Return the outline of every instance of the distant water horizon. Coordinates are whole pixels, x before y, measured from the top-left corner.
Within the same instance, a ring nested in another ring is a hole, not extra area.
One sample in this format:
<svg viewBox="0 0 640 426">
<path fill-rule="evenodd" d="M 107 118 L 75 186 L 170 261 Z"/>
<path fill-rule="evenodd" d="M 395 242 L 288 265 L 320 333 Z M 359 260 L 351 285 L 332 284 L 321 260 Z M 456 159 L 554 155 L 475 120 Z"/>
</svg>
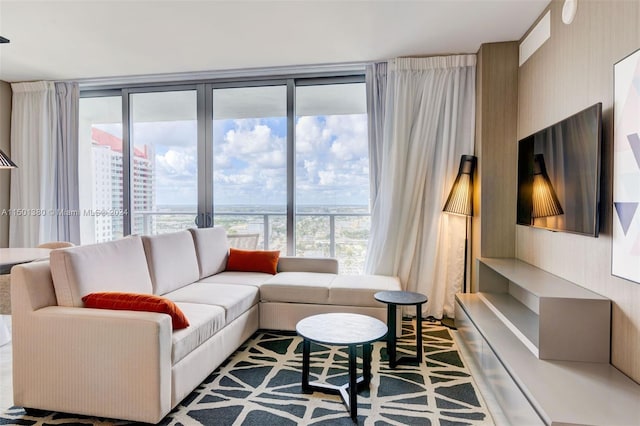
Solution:
<svg viewBox="0 0 640 426">
<path fill-rule="evenodd" d="M 331 205 L 323 204 L 311 205 L 297 204 L 297 213 L 356 213 L 369 214 L 369 205 Z M 213 212 L 230 213 L 234 212 L 243 213 L 257 212 L 262 213 L 277 213 L 286 214 L 286 206 L 280 205 L 261 205 L 239 204 L 230 204 L 226 205 L 216 205 Z M 197 212 L 197 206 L 184 204 L 157 204 L 155 210 L 163 212 Z"/>
</svg>

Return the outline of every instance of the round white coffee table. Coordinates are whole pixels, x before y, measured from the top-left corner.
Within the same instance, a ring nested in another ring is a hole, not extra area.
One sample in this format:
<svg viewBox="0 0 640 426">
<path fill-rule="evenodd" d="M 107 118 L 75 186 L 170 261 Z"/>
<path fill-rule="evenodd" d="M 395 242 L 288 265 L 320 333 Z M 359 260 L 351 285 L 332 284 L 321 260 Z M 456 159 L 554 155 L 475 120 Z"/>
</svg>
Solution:
<svg viewBox="0 0 640 426">
<path fill-rule="evenodd" d="M 303 339 L 303 354 L 302 387 L 303 391 L 309 393 L 315 391 L 340 395 L 350 414 L 352 421 L 357 422 L 357 395 L 358 391 L 369 388 L 371 377 L 371 343 L 384 337 L 387 332 L 387 327 L 382 321 L 365 315 L 344 313 L 329 313 L 307 317 L 297 323 L 296 331 Z M 348 346 L 349 355 L 349 382 L 342 386 L 335 386 L 330 384 L 314 382 L 309 383 L 310 361 L 310 342 L 326 345 Z M 358 345 L 363 345 L 362 377 L 357 377 L 357 363 L 356 354 Z"/>
</svg>

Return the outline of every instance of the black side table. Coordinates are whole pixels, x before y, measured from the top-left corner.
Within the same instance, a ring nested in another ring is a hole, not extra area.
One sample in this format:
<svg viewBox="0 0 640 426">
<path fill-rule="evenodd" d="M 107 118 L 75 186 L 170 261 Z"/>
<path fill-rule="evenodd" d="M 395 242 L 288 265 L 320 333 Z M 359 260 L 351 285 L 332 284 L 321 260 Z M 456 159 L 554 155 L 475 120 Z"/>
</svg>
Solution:
<svg viewBox="0 0 640 426">
<path fill-rule="evenodd" d="M 395 368 L 398 363 L 415 362 L 420 363 L 422 360 L 422 320 L 421 307 L 429 299 L 424 295 L 419 293 L 402 291 L 385 291 L 374 294 L 375 299 L 383 303 L 387 304 L 387 323 L 388 327 L 387 340 L 387 350 L 390 368 Z M 416 305 L 416 357 L 405 357 L 397 358 L 396 345 L 396 305 Z"/>
</svg>

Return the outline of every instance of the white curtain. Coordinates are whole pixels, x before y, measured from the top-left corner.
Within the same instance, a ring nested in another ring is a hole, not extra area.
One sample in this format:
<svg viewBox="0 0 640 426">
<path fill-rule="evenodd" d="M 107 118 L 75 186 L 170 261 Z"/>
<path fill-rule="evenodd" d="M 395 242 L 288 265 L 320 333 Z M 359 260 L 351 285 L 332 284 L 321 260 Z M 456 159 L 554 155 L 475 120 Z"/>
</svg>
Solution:
<svg viewBox="0 0 640 426">
<path fill-rule="evenodd" d="M 12 214 L 10 218 L 9 239 L 9 247 L 33 247 L 44 242 L 62 240 L 70 241 L 74 232 L 79 235 L 79 227 L 76 231 L 60 232 L 59 217 L 72 212 L 68 202 L 73 197 L 60 191 L 59 184 L 68 188 L 71 193 L 77 193 L 77 179 L 67 179 L 66 185 L 61 182 L 60 175 L 77 173 L 77 114 L 78 96 L 77 85 L 64 86 L 58 96 L 55 83 L 51 82 L 12 83 L 11 151 L 13 160 L 19 167 L 12 171 L 10 203 Z M 74 164 L 64 159 L 73 156 L 71 146 L 75 146 L 75 169 L 70 169 Z M 70 128 L 76 126 L 75 132 Z"/>
<path fill-rule="evenodd" d="M 369 147 L 370 198 L 371 207 L 373 206 L 377 197 L 379 187 L 382 164 L 382 144 L 384 125 L 387 76 L 387 62 L 369 64 L 366 69 L 366 81 L 367 101 L 368 123 Z"/>
<path fill-rule="evenodd" d="M 55 82 L 57 105 L 57 116 L 56 189 L 56 205 L 58 210 L 62 212 L 79 212 L 79 192 L 78 165 L 79 151 L 78 142 L 79 120 L 79 87 L 77 83 Z M 57 223 L 55 228 L 56 236 L 55 241 L 68 241 L 80 245 L 80 215 L 66 214 L 57 214 Z"/>
<path fill-rule="evenodd" d="M 475 55 L 459 55 L 444 57 L 422 58 L 399 58 L 388 62 L 385 113 L 380 151 L 382 158 L 378 189 L 372 211 L 372 223 L 365 271 L 369 273 L 399 276 L 405 289 L 426 294 L 429 298 L 423 313 L 437 318 L 454 316 L 454 294 L 461 289 L 464 264 L 465 218 L 442 213 L 442 208 L 457 172 L 461 155 L 473 153 L 475 117 Z"/>
</svg>

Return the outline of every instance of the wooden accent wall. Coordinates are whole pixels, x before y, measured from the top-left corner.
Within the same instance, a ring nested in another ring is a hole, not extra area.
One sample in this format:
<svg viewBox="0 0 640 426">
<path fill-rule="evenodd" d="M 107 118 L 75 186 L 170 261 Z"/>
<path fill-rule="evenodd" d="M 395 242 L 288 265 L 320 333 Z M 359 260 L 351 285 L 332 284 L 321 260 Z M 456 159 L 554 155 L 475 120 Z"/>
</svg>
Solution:
<svg viewBox="0 0 640 426">
<path fill-rule="evenodd" d="M 10 156 L 10 131 L 11 111 L 12 93 L 10 84 L 0 80 L 0 148 Z M 10 193 L 10 178 L 11 170 L 0 170 L 0 212 L 4 209 L 9 209 L 10 201 L 9 195 Z M 0 215 L 0 247 L 8 247 L 9 237 L 9 215 Z"/>
<path fill-rule="evenodd" d="M 613 365 L 636 381 L 640 383 L 640 285 L 611 275 L 611 258 L 613 142 L 613 67 L 615 63 L 640 47 L 640 2 L 621 0 L 617 1 L 599 0 L 578 2 L 577 14 L 572 24 L 566 25 L 561 22 L 562 0 L 553 0 L 549 6 L 551 13 L 551 37 L 519 69 L 518 94 L 518 140 L 598 102 L 603 102 L 604 147 L 602 160 L 601 213 L 600 238 L 595 238 L 516 226 L 516 253 L 518 258 L 587 288 L 613 300 L 612 325 L 612 346 L 611 361 Z"/>
<path fill-rule="evenodd" d="M 516 163 L 512 159 L 516 157 L 517 146 L 514 142 L 516 138 L 517 102 L 518 42 L 502 42 L 483 44 L 478 52 L 477 67 L 476 127 L 475 154 L 478 158 L 474 197 L 475 214 L 473 220 L 472 259 L 479 257 L 515 257 L 515 237 L 517 173 Z M 475 262 L 472 264 L 472 290 L 477 289 Z"/>
</svg>

